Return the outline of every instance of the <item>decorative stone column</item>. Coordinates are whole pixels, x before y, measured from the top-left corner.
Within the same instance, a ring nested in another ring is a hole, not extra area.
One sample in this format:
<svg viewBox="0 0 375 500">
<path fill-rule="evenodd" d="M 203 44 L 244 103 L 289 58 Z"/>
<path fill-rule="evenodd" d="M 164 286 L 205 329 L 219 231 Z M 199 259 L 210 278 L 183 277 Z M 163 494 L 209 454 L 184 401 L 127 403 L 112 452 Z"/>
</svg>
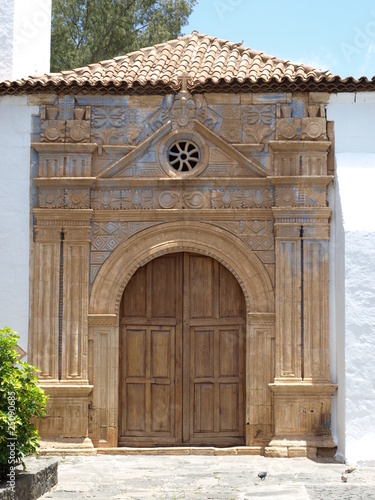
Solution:
<svg viewBox="0 0 375 500">
<path fill-rule="evenodd" d="M 327 207 L 326 190 L 332 178 L 327 175 L 327 154 L 329 143 L 324 141 L 311 142 L 305 141 L 280 141 L 271 144 L 276 177 L 269 178 L 275 186 L 275 205 L 273 209 L 275 234 L 276 276 L 276 373 L 274 381 L 270 386 L 274 399 L 275 423 L 275 436 L 264 452 L 269 456 L 317 456 L 322 448 L 334 450 L 335 446 L 331 436 L 331 397 L 337 387 L 331 383 L 329 371 L 328 288 L 328 253 L 330 208 Z M 323 131 L 323 118 L 319 118 L 319 125 Z"/>
<path fill-rule="evenodd" d="M 265 452 L 270 456 L 315 456 L 320 448 L 335 448 L 331 435 L 331 397 L 337 386 L 330 382 L 329 371 L 328 289 L 328 245 L 330 208 L 305 209 L 275 209 L 274 211 L 276 236 L 276 375 L 274 383 L 269 385 L 274 395 L 275 423 L 275 438 Z"/>
<path fill-rule="evenodd" d="M 57 383 L 59 378 L 59 279 L 60 267 L 61 227 L 46 226 L 37 218 L 37 223 L 34 229 L 35 239 L 33 257 L 33 281 L 31 307 L 31 315 L 32 319 L 30 331 L 29 348 L 29 362 L 40 369 L 39 379 L 42 383 L 51 384 Z"/>
<path fill-rule="evenodd" d="M 88 383 L 88 324 L 87 320 L 88 306 L 89 239 L 91 228 L 89 224 L 92 214 L 92 210 L 77 210 L 69 213 L 64 210 L 34 209 L 34 214 L 38 223 L 35 227 L 34 274 L 34 286 L 32 304 L 33 329 L 31 335 L 31 351 L 34 355 L 31 362 L 41 369 L 39 377 L 40 385 L 50 397 L 47 409 L 47 416 L 37 425 L 47 446 L 51 448 L 51 440 L 56 441 L 55 450 L 66 445 L 75 447 L 92 448 L 92 444 L 88 436 L 88 417 L 89 395 L 94 387 Z"/>
<path fill-rule="evenodd" d="M 88 360 L 88 322 L 87 318 L 88 310 L 89 257 L 91 228 L 89 222 L 91 215 L 91 210 L 86 214 L 82 212 L 80 221 L 76 220 L 72 223 L 77 225 L 64 227 L 63 256 L 63 321 L 62 325 L 64 334 L 62 340 L 62 362 L 61 383 L 76 384 L 88 384 L 87 364 Z"/>
</svg>

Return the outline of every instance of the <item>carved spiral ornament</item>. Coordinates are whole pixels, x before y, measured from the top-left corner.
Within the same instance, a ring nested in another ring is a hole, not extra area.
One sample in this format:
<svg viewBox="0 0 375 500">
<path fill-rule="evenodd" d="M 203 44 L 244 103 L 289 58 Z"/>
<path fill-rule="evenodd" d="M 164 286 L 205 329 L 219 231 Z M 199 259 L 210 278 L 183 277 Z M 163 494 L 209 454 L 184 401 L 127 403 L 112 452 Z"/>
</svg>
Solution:
<svg viewBox="0 0 375 500">
<path fill-rule="evenodd" d="M 168 153 L 168 160 L 170 165 L 175 171 L 180 172 L 190 172 L 196 167 L 199 162 L 200 158 L 200 152 L 198 146 L 194 143 L 188 140 L 181 140 L 174 143 L 170 146 Z"/>
</svg>

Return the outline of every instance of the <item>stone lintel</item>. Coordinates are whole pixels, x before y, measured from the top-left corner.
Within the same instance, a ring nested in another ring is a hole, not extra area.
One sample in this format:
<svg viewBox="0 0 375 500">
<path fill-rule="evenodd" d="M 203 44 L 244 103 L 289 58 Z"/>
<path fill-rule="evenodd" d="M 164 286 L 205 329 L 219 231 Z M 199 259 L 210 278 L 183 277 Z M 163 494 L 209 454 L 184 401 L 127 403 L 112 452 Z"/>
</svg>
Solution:
<svg viewBox="0 0 375 500">
<path fill-rule="evenodd" d="M 173 209 L 169 210 L 161 209 L 154 209 L 140 210 L 135 209 L 131 210 L 94 210 L 93 220 L 96 222 L 118 222 L 137 221 L 141 222 L 158 221 L 164 222 L 185 221 L 219 221 L 272 220 L 273 216 L 271 209 L 207 209 L 195 210 Z M 69 213 L 74 211 L 70 209 Z M 66 209 L 64 213 L 68 213 Z"/>
<path fill-rule="evenodd" d="M 330 141 L 282 141 L 270 141 L 269 146 L 271 151 L 276 153 L 278 152 L 303 153 L 324 152 L 328 152 L 329 148 L 331 145 Z"/>
<path fill-rule="evenodd" d="M 93 385 L 85 384 L 82 383 L 82 380 L 80 380 L 78 385 L 72 384 L 70 380 L 66 383 L 48 384 L 44 382 L 38 384 L 45 392 L 47 394 L 53 397 L 74 397 L 88 397 L 91 393 L 94 387 Z"/>
<path fill-rule="evenodd" d="M 94 185 L 96 178 L 94 177 L 41 177 L 37 178 L 34 178 L 34 184 L 38 187 L 49 187 L 47 188 L 56 187 L 60 188 L 73 187 L 86 187 L 88 188 Z"/>
<path fill-rule="evenodd" d="M 90 209 L 70 209 L 72 210 L 62 209 L 34 208 L 33 213 L 38 224 L 43 225 L 57 225 L 61 227 L 65 225 L 70 226 L 87 224 L 92 220 L 94 210 Z"/>
<path fill-rule="evenodd" d="M 39 153 L 56 154 L 69 154 L 67 153 L 81 154 L 83 153 L 90 154 L 94 153 L 98 148 L 98 144 L 94 143 L 57 143 L 39 142 L 37 143 L 31 143 L 31 147 Z"/>
<path fill-rule="evenodd" d="M 279 176 L 275 177 L 271 176 L 266 178 L 275 186 L 294 186 L 299 187 L 308 185 L 309 186 L 313 185 L 320 187 L 326 187 L 333 181 L 334 177 L 332 176 Z"/>
<path fill-rule="evenodd" d="M 133 178 L 115 177 L 113 178 L 97 178 L 95 187 L 108 189 L 117 187 L 123 189 L 126 183 L 126 188 L 136 188 L 140 189 L 153 188 L 159 188 L 194 189 L 203 188 L 206 190 L 211 189 L 234 188 L 248 189 L 273 187 L 267 177 L 259 178 L 245 177 L 240 179 L 238 178 L 218 178 L 214 177 L 206 178 L 162 178 Z M 66 177 L 61 178 L 66 180 Z"/>
<path fill-rule="evenodd" d="M 328 223 L 331 216 L 332 212 L 331 208 L 327 207 L 273 207 L 272 210 L 275 221 L 275 223 L 280 224 L 290 224 L 294 223 L 298 224 L 315 223 Z"/>
<path fill-rule="evenodd" d="M 275 313 L 271 313 L 265 312 L 267 313 L 250 313 L 248 314 L 249 320 L 252 325 L 256 324 L 257 325 L 263 324 L 268 325 L 275 325 L 276 315 Z"/>
<path fill-rule="evenodd" d="M 88 316 L 88 320 L 89 326 L 117 326 L 118 322 L 118 316 L 115 314 L 89 314 Z"/>
<path fill-rule="evenodd" d="M 322 395 L 324 396 L 331 395 L 337 390 L 337 385 L 329 382 L 325 383 L 310 383 L 300 382 L 292 383 L 282 382 L 282 379 L 278 379 L 275 383 L 268 384 L 275 397 L 281 396 L 282 397 L 286 397 L 290 396 L 294 398 L 297 395 L 312 396 Z"/>
</svg>

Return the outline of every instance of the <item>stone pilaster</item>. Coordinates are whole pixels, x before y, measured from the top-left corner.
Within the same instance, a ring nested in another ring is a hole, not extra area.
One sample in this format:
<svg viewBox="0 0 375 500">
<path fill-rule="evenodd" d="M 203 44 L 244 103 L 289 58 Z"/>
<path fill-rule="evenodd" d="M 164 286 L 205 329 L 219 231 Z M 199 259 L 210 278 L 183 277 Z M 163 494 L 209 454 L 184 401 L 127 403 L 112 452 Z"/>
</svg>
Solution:
<svg viewBox="0 0 375 500">
<path fill-rule="evenodd" d="M 31 298 L 31 313 L 32 317 L 29 346 L 29 361 L 40 369 L 39 379 L 49 383 L 57 382 L 59 375 L 59 283 L 60 263 L 61 229 L 57 227 L 36 225 L 34 229 L 35 238 L 33 258 L 33 282 Z"/>
<path fill-rule="evenodd" d="M 89 413 L 89 434 L 95 446 L 106 447 L 116 447 L 118 442 L 118 419 L 119 355 L 119 327 L 118 316 L 113 314 L 106 314 L 102 315 L 89 315 L 89 357 L 90 361 L 89 372 L 89 378 L 94 386 Z"/>
<path fill-rule="evenodd" d="M 300 224 L 290 217 L 276 219 L 275 228 L 276 289 L 275 293 L 276 301 L 276 373 L 275 380 L 287 382 L 292 381 L 301 381 L 301 260 Z"/>
<path fill-rule="evenodd" d="M 276 240 L 276 375 L 274 383 L 270 387 L 274 395 L 275 427 L 275 437 L 265 452 L 270 456 L 293 456 L 304 455 L 315 456 L 319 448 L 334 448 L 330 427 L 331 417 L 331 397 L 337 386 L 330 382 L 329 371 L 328 291 L 328 250 L 330 209 L 326 207 L 279 207 L 273 209 L 275 222 Z"/>
<path fill-rule="evenodd" d="M 249 333 L 250 337 L 246 343 L 246 356 L 247 376 L 246 385 L 247 389 L 246 428 L 246 444 L 249 446 L 262 446 L 273 433 L 273 421 L 274 423 L 272 395 L 269 385 L 274 379 L 275 375 L 274 371 L 275 361 L 275 314 L 271 313 L 253 313 L 249 315 Z"/>
<path fill-rule="evenodd" d="M 328 273 L 329 213 L 328 211 L 326 220 L 322 219 L 317 223 L 304 226 L 303 237 L 303 267 L 304 271 L 303 288 L 303 311 L 304 338 L 303 359 L 304 381 L 318 383 L 330 383 L 329 356 L 329 323 L 328 312 L 329 278 Z"/>
<path fill-rule="evenodd" d="M 62 348 L 62 383 L 88 383 L 87 365 L 88 349 L 88 328 L 87 317 L 88 309 L 89 255 L 90 234 L 91 228 L 88 220 L 83 219 L 80 226 L 68 226 L 64 228 L 63 255 L 63 325 Z"/>
</svg>

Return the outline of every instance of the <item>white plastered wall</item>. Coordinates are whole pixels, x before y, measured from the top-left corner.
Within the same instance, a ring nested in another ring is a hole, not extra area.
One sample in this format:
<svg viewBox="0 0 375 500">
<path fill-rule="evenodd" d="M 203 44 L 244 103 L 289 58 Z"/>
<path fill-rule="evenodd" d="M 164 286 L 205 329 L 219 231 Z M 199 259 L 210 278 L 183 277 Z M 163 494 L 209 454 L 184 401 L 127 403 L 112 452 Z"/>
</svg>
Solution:
<svg viewBox="0 0 375 500">
<path fill-rule="evenodd" d="M 334 406 L 333 432 L 338 442 L 338 456 L 344 458 L 348 463 L 369 462 L 375 461 L 375 256 L 375 220 L 374 197 L 375 175 L 375 93 L 351 93 L 332 95 L 327 109 L 328 119 L 335 122 L 336 176 L 334 185 L 330 188 L 329 199 L 334 209 L 331 232 L 332 238 L 331 252 L 330 315 L 331 344 L 333 351 L 331 358 L 333 379 L 340 385 Z"/>
<path fill-rule="evenodd" d="M 1 0 L 0 5 L 0 81 L 7 80 L 14 80 L 48 72 L 50 67 L 50 45 L 51 23 L 51 0 Z"/>
<path fill-rule="evenodd" d="M 30 202 L 30 151 L 32 115 L 38 113 L 38 108 L 34 106 L 28 106 L 28 96 L 18 97 L 5 96 L 0 98 L 0 181 L 1 185 L 0 208 L 0 328 L 7 326 L 17 331 L 21 337 L 20 345 L 27 352 L 28 329 L 29 323 L 29 276 Z"/>
</svg>

